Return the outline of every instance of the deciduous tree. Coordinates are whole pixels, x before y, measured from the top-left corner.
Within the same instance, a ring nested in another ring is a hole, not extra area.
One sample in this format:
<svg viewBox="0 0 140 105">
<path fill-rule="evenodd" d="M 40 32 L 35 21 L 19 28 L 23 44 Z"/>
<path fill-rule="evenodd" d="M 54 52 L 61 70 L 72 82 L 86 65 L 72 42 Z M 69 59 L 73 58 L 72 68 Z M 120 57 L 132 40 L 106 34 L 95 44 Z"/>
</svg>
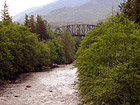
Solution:
<svg viewBox="0 0 140 105">
<path fill-rule="evenodd" d="M 95 27 L 94 27 L 92 31 L 88 32 L 87 34 L 82 41 L 79 48 L 77 53 L 78 57 L 76 62 L 77 64 L 78 69 L 79 85 L 80 95 L 82 99 L 82 105 L 86 104 L 87 105 L 101 105 L 103 101 L 106 105 L 139 105 L 140 101 L 140 67 L 140 34 L 140 30 L 138 29 L 138 25 L 133 22 L 135 21 L 131 21 L 125 17 L 124 18 L 124 14 L 122 14 L 118 17 L 113 17 L 113 22 L 111 17 L 108 21 L 99 24 Z"/>
<path fill-rule="evenodd" d="M 61 39 L 61 43 L 63 46 L 65 56 L 66 60 L 66 63 L 72 63 L 73 59 L 74 61 L 75 49 L 75 43 L 74 39 L 70 33 L 69 31 L 64 31 L 66 32 L 62 33 Z"/>
<path fill-rule="evenodd" d="M 126 14 L 130 20 L 134 20 L 137 24 L 138 23 L 140 22 L 140 0 L 126 0 L 128 1 L 124 1 L 124 3 L 121 3 L 120 7 L 119 5 L 121 12 L 122 12 Z"/>
</svg>

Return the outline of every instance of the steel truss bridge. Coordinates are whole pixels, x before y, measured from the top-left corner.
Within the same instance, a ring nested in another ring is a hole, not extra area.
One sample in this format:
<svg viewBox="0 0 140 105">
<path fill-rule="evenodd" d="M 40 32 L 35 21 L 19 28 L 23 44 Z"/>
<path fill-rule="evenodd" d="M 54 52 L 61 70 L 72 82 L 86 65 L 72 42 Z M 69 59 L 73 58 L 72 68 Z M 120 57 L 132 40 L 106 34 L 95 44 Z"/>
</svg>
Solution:
<svg viewBox="0 0 140 105">
<path fill-rule="evenodd" d="M 61 33 L 63 33 L 65 31 L 69 31 L 72 35 L 73 36 L 79 36 L 80 37 L 85 36 L 88 31 L 92 30 L 95 25 L 85 24 L 75 24 L 73 25 L 68 25 L 56 28 L 56 32 Z"/>
</svg>

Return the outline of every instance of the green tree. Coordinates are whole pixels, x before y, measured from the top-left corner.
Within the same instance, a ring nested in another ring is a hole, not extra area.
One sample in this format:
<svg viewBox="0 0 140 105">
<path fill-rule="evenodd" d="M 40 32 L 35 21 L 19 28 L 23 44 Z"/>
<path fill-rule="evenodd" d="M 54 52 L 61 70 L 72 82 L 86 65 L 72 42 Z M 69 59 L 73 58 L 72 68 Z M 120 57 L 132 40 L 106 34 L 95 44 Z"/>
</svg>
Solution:
<svg viewBox="0 0 140 105">
<path fill-rule="evenodd" d="M 27 72 L 39 70 L 43 68 L 43 66 L 49 66 L 51 63 L 50 50 L 47 44 L 43 42 L 39 42 L 38 39 L 38 35 L 34 33 L 30 32 L 28 28 L 24 26 L 18 26 L 10 22 L 4 21 L 0 23 L 0 82 L 11 78 L 16 74 L 24 72 Z"/>
<path fill-rule="evenodd" d="M 9 8 L 7 7 L 9 7 L 6 2 L 6 0 L 4 2 L 4 9 L 0 11 L 3 11 L 1 12 L 2 16 L 1 17 L 3 21 L 6 20 L 12 21 L 12 19 L 9 14 Z"/>
<path fill-rule="evenodd" d="M 61 38 L 61 43 L 63 46 L 65 56 L 66 60 L 66 63 L 72 63 L 73 59 L 74 61 L 75 49 L 75 43 L 74 39 L 70 33 L 69 31 L 64 31 L 66 32 L 62 33 Z"/>
<path fill-rule="evenodd" d="M 135 13 L 136 17 L 135 20 L 136 22 L 140 22 L 140 0 L 135 0 L 135 4 L 134 5 L 135 9 Z"/>
<path fill-rule="evenodd" d="M 46 40 L 48 45 L 50 49 L 51 54 L 49 55 L 51 55 L 51 59 L 52 63 L 60 64 L 64 64 L 66 61 L 64 54 L 63 45 L 61 43 L 61 37 L 58 37 L 57 33 L 56 33 L 52 31 L 48 28 L 47 29 L 48 32 L 47 33 L 49 37 L 50 38 Z"/>
<path fill-rule="evenodd" d="M 106 105 L 138 105 L 140 102 L 140 90 L 139 92 L 140 86 L 140 54 L 139 56 L 140 50 L 140 30 L 138 29 L 138 25 L 124 17 L 124 13 L 120 15 L 109 19 L 106 22 L 100 23 L 89 32 L 87 34 L 83 39 L 78 50 L 77 55 L 78 55 L 76 63 L 78 69 L 79 87 L 82 104 L 93 105 L 101 105 L 103 101 Z"/>
<path fill-rule="evenodd" d="M 54 43 L 56 50 L 55 49 L 57 56 L 57 58 L 53 61 L 57 64 L 64 64 L 66 61 L 64 53 L 63 47 L 58 41 L 58 40 L 53 39 L 52 42 Z"/>
<path fill-rule="evenodd" d="M 50 53 L 51 59 L 52 64 L 54 64 L 56 59 L 57 59 L 56 47 L 52 41 L 53 40 L 47 40 L 47 43 L 50 49 Z"/>
<path fill-rule="evenodd" d="M 124 1 L 124 3 L 121 3 L 120 7 L 119 5 L 121 12 L 122 12 L 126 14 L 130 20 L 134 20 L 136 23 L 140 22 L 140 1 L 138 0 L 126 0 L 128 1 Z"/>
<path fill-rule="evenodd" d="M 36 33 L 40 35 L 39 36 L 38 38 L 40 41 L 45 40 L 48 38 L 47 29 L 47 22 L 44 20 L 43 20 L 41 16 L 37 15 L 36 29 Z"/>
<path fill-rule="evenodd" d="M 36 24 L 34 19 L 34 15 L 31 15 L 29 20 L 29 24 L 28 22 L 30 28 L 32 29 L 30 31 L 34 33 L 36 32 L 36 27 L 35 26 Z"/>
<path fill-rule="evenodd" d="M 77 51 L 79 47 L 79 45 L 82 39 L 81 37 L 74 37 L 75 42 L 75 46 L 76 50 Z"/>
<path fill-rule="evenodd" d="M 24 26 L 29 27 L 29 22 L 28 15 L 26 13 L 25 18 Z"/>
</svg>

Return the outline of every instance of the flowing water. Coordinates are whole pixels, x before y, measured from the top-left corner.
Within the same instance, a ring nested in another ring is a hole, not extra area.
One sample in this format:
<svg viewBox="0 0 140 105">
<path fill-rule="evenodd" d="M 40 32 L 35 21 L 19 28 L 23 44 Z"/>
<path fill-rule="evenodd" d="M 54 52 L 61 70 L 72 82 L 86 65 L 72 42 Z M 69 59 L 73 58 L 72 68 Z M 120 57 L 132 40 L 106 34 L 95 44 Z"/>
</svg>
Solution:
<svg viewBox="0 0 140 105">
<path fill-rule="evenodd" d="M 72 66 L 72 64 L 70 65 L 63 65 L 57 68 L 55 68 L 51 70 L 45 70 L 47 71 L 28 73 L 22 74 L 16 79 L 14 83 L 8 84 L 0 88 L 0 105 L 77 105 L 78 101 L 78 97 L 77 95 L 78 93 L 76 89 L 75 89 L 77 85 L 77 79 L 76 73 L 77 69 Z"/>
</svg>

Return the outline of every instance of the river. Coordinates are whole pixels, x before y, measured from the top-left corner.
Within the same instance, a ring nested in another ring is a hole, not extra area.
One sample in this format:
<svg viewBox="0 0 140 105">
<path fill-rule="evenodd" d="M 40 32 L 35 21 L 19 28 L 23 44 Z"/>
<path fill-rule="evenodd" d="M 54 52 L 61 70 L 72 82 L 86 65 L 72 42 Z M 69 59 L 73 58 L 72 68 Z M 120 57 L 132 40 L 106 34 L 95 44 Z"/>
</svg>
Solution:
<svg viewBox="0 0 140 105">
<path fill-rule="evenodd" d="M 49 70 L 45 70 L 41 72 L 24 73 L 24 74 L 19 75 L 19 76 L 13 83 L 7 84 L 1 87 L 0 90 L 0 105 L 77 105 L 78 101 L 78 93 L 76 89 L 75 89 L 77 86 L 77 77 L 76 73 L 77 69 L 72 66 L 74 65 L 71 64 L 69 65 L 61 65 L 60 67 Z"/>
</svg>

